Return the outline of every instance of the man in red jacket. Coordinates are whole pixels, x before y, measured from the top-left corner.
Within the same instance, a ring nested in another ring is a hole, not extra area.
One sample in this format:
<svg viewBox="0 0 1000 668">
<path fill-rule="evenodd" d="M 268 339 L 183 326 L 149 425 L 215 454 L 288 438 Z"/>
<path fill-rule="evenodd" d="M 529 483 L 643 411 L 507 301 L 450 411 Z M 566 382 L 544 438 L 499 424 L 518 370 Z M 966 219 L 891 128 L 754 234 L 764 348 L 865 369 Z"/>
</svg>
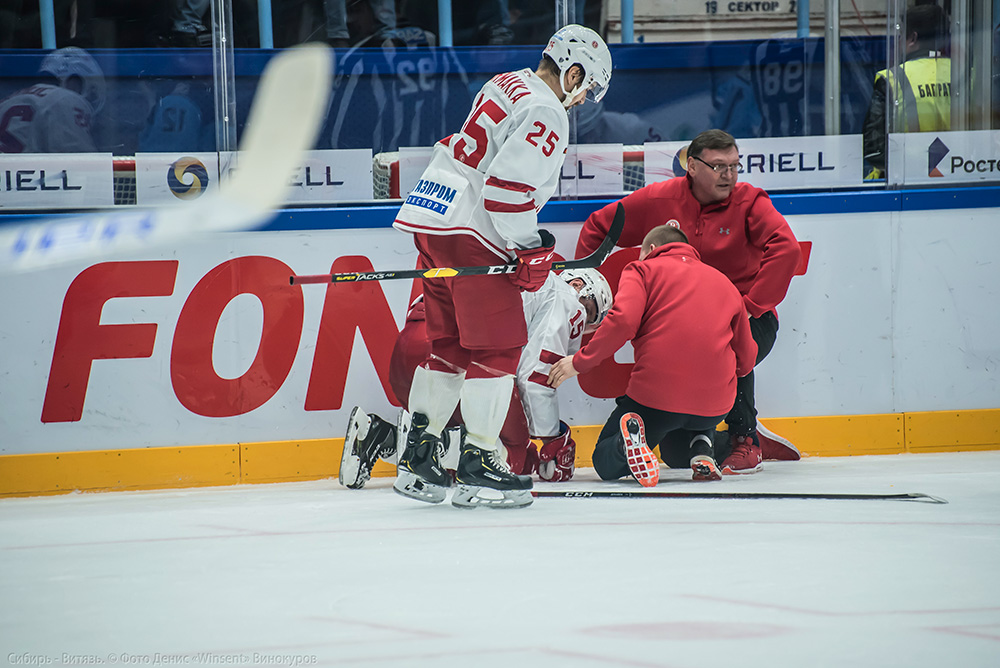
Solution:
<svg viewBox="0 0 1000 668">
<path fill-rule="evenodd" d="M 680 457 L 687 458 L 697 480 L 716 480 L 721 478 L 714 456 L 712 437 L 716 426 L 731 408 L 737 392 L 737 377 L 751 373 L 757 351 L 740 293 L 722 273 L 701 262 L 698 251 L 688 243 L 686 235 L 678 228 L 663 224 L 649 231 L 642 243 L 640 261 L 629 263 L 622 272 L 614 305 L 593 338 L 576 354 L 564 357 L 553 365 L 548 382 L 555 387 L 579 373 L 590 371 L 631 340 L 636 360 L 625 391 L 599 436 L 593 458 L 594 468 L 602 479 L 616 479 L 631 473 L 646 487 L 657 484 L 660 468 L 645 443 L 660 444 L 661 458 L 670 463 Z"/>
<path fill-rule="evenodd" d="M 798 243 L 787 222 L 774 207 L 766 192 L 749 184 L 738 182 L 739 152 L 734 138 L 722 130 L 708 130 L 697 136 L 687 148 L 686 175 L 649 185 L 630 194 L 622 200 L 627 222 L 619 240 L 619 247 L 637 246 L 649 230 L 660 224 L 673 225 L 684 231 L 704 263 L 722 272 L 738 289 L 749 318 L 749 325 L 758 349 L 756 364 L 771 351 L 779 327 L 775 309 L 785 296 L 800 257 Z M 763 457 L 756 416 L 753 372 L 739 379 L 735 400 L 725 416 L 732 453 L 721 463 L 725 474 L 754 473 L 760 470 Z M 613 203 L 591 214 L 583 226 L 576 251 L 577 258 L 589 254 L 603 239 L 618 205 Z M 764 440 L 775 452 L 773 458 L 798 459 L 798 451 L 786 441 L 779 438 Z"/>
</svg>

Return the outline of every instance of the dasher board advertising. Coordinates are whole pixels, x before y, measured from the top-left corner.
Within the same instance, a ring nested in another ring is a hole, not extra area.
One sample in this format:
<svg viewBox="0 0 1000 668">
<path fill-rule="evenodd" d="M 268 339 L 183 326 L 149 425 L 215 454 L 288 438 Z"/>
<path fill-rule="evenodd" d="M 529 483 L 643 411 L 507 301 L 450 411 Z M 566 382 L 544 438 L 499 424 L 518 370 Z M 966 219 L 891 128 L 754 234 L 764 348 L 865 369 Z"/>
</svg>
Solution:
<svg viewBox="0 0 1000 668">
<path fill-rule="evenodd" d="M 623 194 L 623 144 L 590 144 L 588 145 L 573 145 L 568 147 L 560 178 L 560 195 L 565 197 L 615 195 Z"/>
<path fill-rule="evenodd" d="M 863 181 L 862 140 L 861 135 L 735 139 L 740 155 L 739 180 L 767 190 L 797 190 L 862 186 Z M 686 174 L 688 142 L 658 142 L 644 144 L 645 179 L 647 184 Z"/>
<path fill-rule="evenodd" d="M 316 150 L 307 152 L 305 159 L 293 177 L 287 202 L 294 204 L 314 204 L 365 201 L 372 201 L 373 194 L 372 149 L 339 149 L 337 150 Z"/>
<path fill-rule="evenodd" d="M 593 144 L 591 145 L 573 145 L 568 147 L 561 174 L 559 195 L 568 197 L 585 196 L 615 196 L 623 194 L 623 148 L 621 144 Z M 405 197 L 418 182 L 424 170 L 430 162 L 433 149 L 428 147 L 401 147 L 399 153 L 399 184 L 401 196 Z"/>
<path fill-rule="evenodd" d="M 73 154 L 14 154 L 0 155 L 0 209 L 67 209 L 109 207 L 114 204 L 113 171 L 113 159 L 111 153 L 77 153 Z"/>
<path fill-rule="evenodd" d="M 239 168 L 238 153 L 190 153 L 184 154 L 141 153 L 136 155 L 137 204 L 146 206 L 195 200 L 218 187 L 221 175 Z M 315 150 L 306 153 L 302 162 L 290 181 L 286 202 L 290 204 L 319 204 L 358 201 L 370 201 L 372 197 L 372 154 L 370 149 L 349 149 L 345 150 Z"/>
<path fill-rule="evenodd" d="M 893 185 L 925 185 L 944 186 L 968 183 L 1000 182 L 1000 130 L 983 130 L 918 133 L 894 133 L 889 135 L 889 182 Z"/>
<path fill-rule="evenodd" d="M 135 169 L 136 183 L 136 203 L 141 206 L 163 205 L 199 199 L 209 192 L 217 189 L 219 184 L 219 154 L 214 152 L 197 152 L 193 153 L 136 153 Z"/>
</svg>

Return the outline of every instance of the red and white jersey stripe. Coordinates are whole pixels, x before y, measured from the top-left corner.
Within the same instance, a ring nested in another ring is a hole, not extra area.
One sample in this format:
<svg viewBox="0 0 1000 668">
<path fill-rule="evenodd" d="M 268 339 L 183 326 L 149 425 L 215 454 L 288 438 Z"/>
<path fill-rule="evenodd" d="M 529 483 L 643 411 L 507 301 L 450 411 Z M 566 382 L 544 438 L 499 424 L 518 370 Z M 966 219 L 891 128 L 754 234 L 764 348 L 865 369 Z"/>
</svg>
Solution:
<svg viewBox="0 0 1000 668">
<path fill-rule="evenodd" d="M 586 321 L 586 312 L 575 289 L 551 271 L 542 288 L 535 292 L 523 292 L 524 313 L 528 331 L 528 341 L 522 351 L 516 374 L 516 381 L 530 432 L 533 437 L 551 437 L 559 434 L 559 407 L 555 389 L 547 384 L 548 375 L 552 365 L 564 356 L 576 353 L 580 348 Z"/>
<path fill-rule="evenodd" d="M 537 213 L 554 192 L 558 184 L 568 142 L 568 120 L 566 112 L 550 87 L 529 69 L 495 75 L 480 91 L 462 129 L 437 144 L 430 164 L 400 209 L 394 226 L 404 231 L 437 234 L 470 234 L 503 257 L 513 257 L 509 251 L 515 248 L 533 248 L 540 245 L 537 227 Z"/>
</svg>

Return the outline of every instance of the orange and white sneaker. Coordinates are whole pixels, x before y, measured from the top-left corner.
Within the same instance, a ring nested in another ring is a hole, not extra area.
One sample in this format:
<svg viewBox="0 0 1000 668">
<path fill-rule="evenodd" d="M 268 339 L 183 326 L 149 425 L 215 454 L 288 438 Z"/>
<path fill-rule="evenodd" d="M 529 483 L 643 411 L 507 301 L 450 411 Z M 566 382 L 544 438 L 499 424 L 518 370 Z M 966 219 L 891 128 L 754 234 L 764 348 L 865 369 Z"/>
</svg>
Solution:
<svg viewBox="0 0 1000 668">
<path fill-rule="evenodd" d="M 801 454 L 798 450 L 791 442 L 767 429 L 758 421 L 756 429 L 762 452 L 762 456 L 763 460 L 797 461 L 801 458 Z"/>
<path fill-rule="evenodd" d="M 631 473 L 643 487 L 652 487 L 658 484 L 659 478 L 659 462 L 646 444 L 643 421 L 637 413 L 627 413 L 620 418 L 620 429 L 624 442 L 624 448 L 627 461 Z"/>
<path fill-rule="evenodd" d="M 712 457 L 705 455 L 698 455 L 691 459 L 691 467 L 693 472 L 692 481 L 714 481 L 723 479 L 716 461 Z"/>
<path fill-rule="evenodd" d="M 761 446 L 755 442 L 753 436 L 733 436 L 732 440 L 733 444 L 732 451 L 722 464 L 724 475 L 753 474 L 763 469 Z"/>
</svg>

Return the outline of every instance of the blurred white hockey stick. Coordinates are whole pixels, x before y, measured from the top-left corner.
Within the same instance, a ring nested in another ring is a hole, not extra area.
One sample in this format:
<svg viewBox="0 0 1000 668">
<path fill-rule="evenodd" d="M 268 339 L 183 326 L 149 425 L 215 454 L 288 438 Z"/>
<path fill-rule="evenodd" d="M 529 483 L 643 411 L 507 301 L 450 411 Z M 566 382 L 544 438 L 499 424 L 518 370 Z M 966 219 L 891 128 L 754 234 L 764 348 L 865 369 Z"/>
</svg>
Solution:
<svg viewBox="0 0 1000 668">
<path fill-rule="evenodd" d="M 0 273 L 40 269 L 72 261 L 95 259 L 173 242 L 205 232 L 251 229 L 266 221 L 286 197 L 289 183 L 305 152 L 312 148 L 327 109 L 333 71 L 333 57 L 330 48 L 321 44 L 308 44 L 286 50 L 272 59 L 264 70 L 240 145 L 237 167 L 229 178 L 221 182 L 219 190 L 191 203 L 157 209 L 104 212 L 0 227 Z"/>
</svg>

